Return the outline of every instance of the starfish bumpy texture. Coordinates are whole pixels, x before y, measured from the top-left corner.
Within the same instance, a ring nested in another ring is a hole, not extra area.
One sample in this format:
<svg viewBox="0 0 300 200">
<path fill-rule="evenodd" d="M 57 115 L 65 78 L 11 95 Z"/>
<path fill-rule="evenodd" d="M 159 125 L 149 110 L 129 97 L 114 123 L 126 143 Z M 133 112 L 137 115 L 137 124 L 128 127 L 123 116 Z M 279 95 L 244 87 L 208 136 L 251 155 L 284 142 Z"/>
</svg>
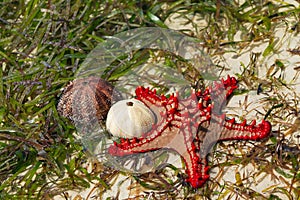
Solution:
<svg viewBox="0 0 300 200">
<path fill-rule="evenodd" d="M 254 120 L 249 124 L 245 121 L 241 123 L 237 123 L 234 119 L 227 119 L 224 113 L 222 113 L 222 107 L 232 94 L 237 87 L 237 82 L 235 78 L 229 76 L 226 80 L 222 79 L 221 82 L 214 82 L 214 87 L 209 87 L 203 91 L 196 91 L 192 90 L 191 95 L 185 99 L 179 99 L 178 94 L 174 94 L 167 98 L 163 95 L 158 95 L 155 90 L 151 90 L 140 86 L 136 88 L 136 99 L 140 100 L 156 114 L 156 121 L 151 130 L 143 134 L 141 138 L 126 139 L 122 137 L 119 143 L 116 142 L 108 148 L 108 153 L 115 156 L 123 156 L 138 153 L 146 152 L 164 148 L 173 150 L 179 154 L 184 160 L 186 169 L 187 177 L 186 181 L 194 188 L 200 188 L 209 179 L 207 157 L 208 151 L 206 146 L 211 146 L 219 141 L 226 140 L 258 140 L 267 137 L 271 130 L 271 126 L 269 122 L 264 120 L 258 125 Z M 215 129 L 211 126 L 221 127 Z M 212 138 L 207 140 L 204 138 Z M 214 131 L 218 132 L 216 135 Z"/>
</svg>

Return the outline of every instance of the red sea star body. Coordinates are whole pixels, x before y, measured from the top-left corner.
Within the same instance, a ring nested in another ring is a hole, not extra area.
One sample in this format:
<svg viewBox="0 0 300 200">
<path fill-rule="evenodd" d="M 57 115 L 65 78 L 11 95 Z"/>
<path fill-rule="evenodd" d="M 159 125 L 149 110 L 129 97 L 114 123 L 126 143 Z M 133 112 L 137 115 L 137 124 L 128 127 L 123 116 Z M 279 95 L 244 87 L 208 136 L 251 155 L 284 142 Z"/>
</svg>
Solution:
<svg viewBox="0 0 300 200">
<path fill-rule="evenodd" d="M 222 126 L 219 130 L 218 138 L 212 139 L 212 146 L 216 141 L 227 140 L 256 140 L 267 137 L 271 130 L 271 126 L 269 122 L 263 120 L 260 124 L 256 125 L 255 120 L 250 124 L 246 124 L 246 120 L 242 123 L 236 123 L 234 119 L 226 119 L 219 109 L 217 113 L 211 111 L 212 109 L 222 105 L 224 101 L 222 98 L 226 100 L 238 86 L 235 77 L 229 77 L 225 80 L 214 83 L 214 92 L 211 88 L 207 88 L 204 92 L 192 90 L 191 97 L 184 99 L 179 99 L 178 94 L 172 95 L 168 98 L 163 95 L 157 95 L 155 90 L 152 91 L 147 88 L 139 87 L 136 90 L 136 98 L 141 101 L 155 113 L 157 118 L 155 123 L 150 131 L 143 134 L 142 138 L 125 139 L 121 138 L 120 143 L 115 143 L 109 147 L 108 151 L 111 155 L 118 156 L 129 155 L 135 153 L 141 153 L 164 148 L 171 149 L 180 154 L 184 161 L 186 166 L 186 172 L 188 176 L 187 181 L 192 187 L 197 188 L 201 187 L 209 178 L 206 156 L 208 152 L 203 152 L 202 148 L 204 139 L 207 134 L 213 134 L 212 131 L 208 131 L 208 126 L 218 125 Z"/>
</svg>

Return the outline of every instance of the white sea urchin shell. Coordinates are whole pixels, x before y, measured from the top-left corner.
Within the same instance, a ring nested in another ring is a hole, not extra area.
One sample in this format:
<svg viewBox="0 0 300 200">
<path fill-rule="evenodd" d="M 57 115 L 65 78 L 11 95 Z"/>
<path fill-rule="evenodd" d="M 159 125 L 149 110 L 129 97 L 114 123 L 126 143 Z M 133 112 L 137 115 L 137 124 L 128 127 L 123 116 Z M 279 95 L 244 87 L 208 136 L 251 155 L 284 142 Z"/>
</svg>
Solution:
<svg viewBox="0 0 300 200">
<path fill-rule="evenodd" d="M 140 101 L 136 99 L 130 99 L 128 100 L 123 100 L 119 101 L 112 106 L 109 111 L 107 116 L 106 123 L 106 127 L 109 132 L 114 136 L 118 137 L 127 138 L 141 137 L 143 133 L 148 132 L 152 127 L 155 122 L 155 116 L 151 110 Z"/>
</svg>

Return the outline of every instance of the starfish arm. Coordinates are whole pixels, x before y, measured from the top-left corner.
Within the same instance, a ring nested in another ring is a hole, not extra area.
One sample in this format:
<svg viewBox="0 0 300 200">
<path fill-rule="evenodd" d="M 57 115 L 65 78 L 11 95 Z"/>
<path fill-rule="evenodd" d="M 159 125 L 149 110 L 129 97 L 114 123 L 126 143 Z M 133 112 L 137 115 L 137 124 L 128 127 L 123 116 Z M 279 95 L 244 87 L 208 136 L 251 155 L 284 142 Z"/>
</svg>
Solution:
<svg viewBox="0 0 300 200">
<path fill-rule="evenodd" d="M 181 156 L 184 160 L 186 166 L 185 166 L 188 177 L 186 180 L 186 182 L 190 183 L 193 188 L 197 188 L 202 187 L 205 182 L 209 179 L 208 169 L 209 171 L 209 169 L 206 158 L 207 157 L 201 158 L 199 151 L 199 147 L 196 146 L 193 140 L 193 137 L 192 132 L 194 132 L 193 128 L 195 127 L 191 126 L 191 124 L 192 124 L 189 119 L 188 121 L 189 122 L 184 124 L 188 124 L 181 132 L 181 136 L 185 137 L 183 138 L 185 147 L 184 149 L 180 148 L 176 148 L 176 150 Z"/>
<path fill-rule="evenodd" d="M 221 113 L 225 106 L 228 102 L 233 92 L 237 87 L 237 80 L 233 77 L 228 76 L 228 77 L 226 80 L 222 79 L 221 82 L 214 82 L 214 89 L 210 91 L 212 104 L 212 113 Z"/>
<path fill-rule="evenodd" d="M 177 135 L 169 142 L 168 147 L 171 149 L 175 150 L 182 158 L 184 160 L 186 172 L 188 176 L 186 182 L 190 183 L 192 187 L 197 188 L 201 187 L 209 178 L 208 170 L 209 168 L 207 164 L 206 157 L 201 158 L 200 153 L 200 146 L 197 146 L 197 143 L 195 143 L 195 134 L 200 123 L 209 120 L 210 116 L 208 112 L 200 112 L 194 113 L 192 107 L 197 107 L 197 103 L 192 103 L 190 109 L 181 110 L 181 116 L 180 125 L 177 132 L 172 134 Z M 194 120 L 189 116 L 193 113 Z"/>
<path fill-rule="evenodd" d="M 190 183 L 193 188 L 198 188 L 203 186 L 205 182 L 209 179 L 209 173 L 208 175 L 209 168 L 206 159 L 200 159 L 196 161 L 198 162 L 192 160 L 193 162 L 191 166 L 190 166 L 186 163 L 190 163 L 186 160 L 184 160 L 186 165 L 186 172 L 188 176 L 188 177 L 186 180 L 186 182 Z M 192 155 L 196 152 L 191 152 L 191 156 L 194 156 Z"/>
<path fill-rule="evenodd" d="M 262 139 L 268 136 L 271 131 L 271 124 L 267 121 L 263 120 L 260 124 L 256 125 L 256 121 L 254 119 L 251 124 L 246 124 L 246 119 L 244 122 L 240 123 L 236 123 L 234 119 L 235 118 L 228 120 L 226 119 L 221 133 L 220 136 L 219 141 L 222 140 L 257 140 Z"/>
<path fill-rule="evenodd" d="M 176 133 L 174 133 L 175 129 L 172 129 L 172 131 L 168 132 L 167 131 L 162 134 L 159 129 L 152 129 L 152 130 L 148 137 L 145 138 L 121 139 L 120 143 L 116 143 L 116 142 L 108 148 L 108 153 L 115 156 L 121 156 L 128 155 L 136 153 L 142 153 L 150 151 L 156 150 L 167 147 L 170 142 L 176 135 Z M 161 128 L 165 129 L 169 129 L 170 128 L 164 127 Z"/>
<path fill-rule="evenodd" d="M 220 98 L 220 101 L 228 100 L 232 94 L 233 92 L 237 87 L 237 82 L 236 78 L 228 76 L 227 79 L 221 79 L 221 82 L 219 82 L 215 81 L 212 89 L 211 87 L 210 90 L 211 95 L 217 98 Z M 213 99 L 213 101 L 217 101 L 218 99 L 217 100 Z"/>
<path fill-rule="evenodd" d="M 223 85 L 224 85 L 224 87 L 226 90 L 226 95 L 227 101 L 228 99 L 232 94 L 234 90 L 238 87 L 237 85 L 237 81 L 235 77 L 230 77 L 229 74 L 226 80 L 223 79 L 221 80 Z"/>
<path fill-rule="evenodd" d="M 220 113 L 222 110 L 224 106 L 232 95 L 233 91 L 237 88 L 237 80 L 233 77 L 228 76 L 227 79 L 221 79 L 221 81 L 214 81 L 212 86 L 209 87 L 202 92 L 201 90 L 197 91 L 196 95 L 200 100 L 203 106 L 198 108 L 200 109 L 203 107 L 207 107 L 213 103 L 212 111 L 216 113 Z"/>
</svg>

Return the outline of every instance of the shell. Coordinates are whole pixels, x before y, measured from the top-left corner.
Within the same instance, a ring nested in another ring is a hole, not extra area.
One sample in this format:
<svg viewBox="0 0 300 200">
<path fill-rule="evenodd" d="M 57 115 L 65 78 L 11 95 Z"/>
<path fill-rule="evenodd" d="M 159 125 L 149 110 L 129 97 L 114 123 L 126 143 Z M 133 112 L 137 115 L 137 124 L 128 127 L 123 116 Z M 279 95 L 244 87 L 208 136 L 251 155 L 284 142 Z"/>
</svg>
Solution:
<svg viewBox="0 0 300 200">
<path fill-rule="evenodd" d="M 106 125 L 107 130 L 114 136 L 118 137 L 127 138 L 141 137 L 143 133 L 148 132 L 152 127 L 154 123 L 155 125 L 156 118 L 153 112 L 146 106 L 141 101 L 134 99 L 130 99 L 128 100 L 122 100 L 114 104 L 110 109 L 107 116 Z"/>
<path fill-rule="evenodd" d="M 111 106 L 113 100 L 120 100 L 121 96 L 119 92 L 115 90 L 111 84 L 106 81 L 95 76 L 91 76 L 86 78 L 76 79 L 66 86 L 60 99 L 57 108 L 59 114 L 67 118 L 73 122 L 76 126 L 91 126 L 94 124 L 104 123 L 104 121 Z"/>
</svg>

